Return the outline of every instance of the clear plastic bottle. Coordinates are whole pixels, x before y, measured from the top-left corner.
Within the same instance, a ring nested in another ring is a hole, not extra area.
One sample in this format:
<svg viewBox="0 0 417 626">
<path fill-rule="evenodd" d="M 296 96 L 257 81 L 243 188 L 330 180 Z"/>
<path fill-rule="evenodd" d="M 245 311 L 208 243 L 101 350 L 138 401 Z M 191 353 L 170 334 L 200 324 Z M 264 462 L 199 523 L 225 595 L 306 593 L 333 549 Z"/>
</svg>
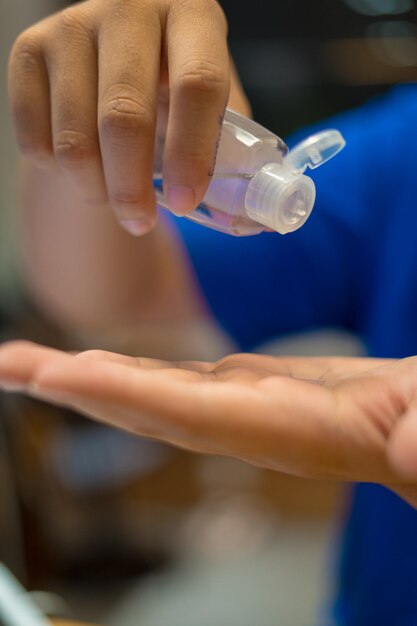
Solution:
<svg viewBox="0 0 417 626">
<path fill-rule="evenodd" d="M 265 230 L 273 230 L 283 234 L 295 231 L 305 223 L 313 208 L 316 194 L 314 181 L 303 173 L 307 167 L 316 168 L 337 154 L 346 145 L 342 135 L 336 130 L 327 130 L 307 138 L 290 151 L 280 138 L 257 123 L 229 109 L 225 115 L 213 177 L 201 204 L 186 217 L 207 227 L 236 236 L 256 235 Z M 158 205 L 163 208 L 169 208 L 163 192 L 162 165 L 163 142 L 158 142 L 156 148 L 154 171 L 154 184 Z"/>
</svg>

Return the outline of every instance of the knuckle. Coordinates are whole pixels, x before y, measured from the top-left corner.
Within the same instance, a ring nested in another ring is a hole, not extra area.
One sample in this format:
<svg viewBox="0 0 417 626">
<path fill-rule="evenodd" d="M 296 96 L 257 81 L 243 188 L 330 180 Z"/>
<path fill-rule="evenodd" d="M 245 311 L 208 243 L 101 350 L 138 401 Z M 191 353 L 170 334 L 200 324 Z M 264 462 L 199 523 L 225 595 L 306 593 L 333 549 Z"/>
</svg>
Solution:
<svg viewBox="0 0 417 626">
<path fill-rule="evenodd" d="M 113 206 L 130 208 L 128 207 L 137 207 L 137 205 L 141 204 L 142 197 L 139 191 L 134 191 L 123 189 L 115 189 L 110 192 L 109 197 L 110 201 Z"/>
<path fill-rule="evenodd" d="M 107 357 L 109 353 L 104 350 L 96 349 L 91 349 L 79 353 L 75 355 L 75 358 L 83 360 L 92 360 L 101 361 Z"/>
<path fill-rule="evenodd" d="M 147 102 L 145 98 L 138 96 L 133 97 L 124 95 L 111 98 L 103 105 L 101 114 L 100 125 L 100 130 L 105 133 L 116 138 L 127 139 L 133 139 L 137 138 L 141 131 L 151 130 L 155 123 L 155 113 Z"/>
<path fill-rule="evenodd" d="M 10 65 L 16 67 L 16 64 L 21 71 L 26 71 L 30 72 L 38 65 L 41 52 L 41 48 L 39 40 L 30 29 L 21 34 L 16 40 L 12 48 L 10 56 Z"/>
<path fill-rule="evenodd" d="M 82 166 L 85 162 L 90 161 L 97 157 L 97 150 L 86 134 L 80 131 L 74 130 L 62 130 L 57 132 L 54 138 L 54 150 L 57 161 L 64 167 L 73 167 Z"/>
<path fill-rule="evenodd" d="M 197 144 L 197 140 L 191 145 L 186 145 L 175 147 L 170 147 L 165 156 L 165 164 L 166 168 L 175 170 L 178 163 L 186 164 L 188 171 L 193 172 L 193 176 L 197 177 L 204 173 L 207 174 L 208 168 L 208 164 L 211 159 L 210 155 L 207 154 L 207 150 L 202 142 L 201 147 L 196 145 Z"/>
<path fill-rule="evenodd" d="M 109 3 L 108 14 L 108 18 L 114 23 L 115 20 L 124 23 L 128 20 L 130 21 L 133 18 L 140 18 L 145 16 L 147 6 L 154 8 L 154 0 L 141 0 L 141 2 L 137 2 L 137 0 L 113 0 Z"/>
<path fill-rule="evenodd" d="M 80 11 L 80 9 L 77 5 L 76 7 L 70 7 L 65 9 L 60 13 L 59 20 L 61 29 L 63 33 L 66 33 L 70 36 L 79 35 L 90 37 L 91 31 L 90 24 L 86 13 Z"/>
<path fill-rule="evenodd" d="M 15 339 L 17 340 L 12 340 L 7 342 L 3 344 L 3 350 L 6 349 L 11 349 L 15 351 L 22 351 L 26 354 L 27 349 L 29 349 L 35 345 L 34 343 L 28 340 L 20 339 Z"/>
<path fill-rule="evenodd" d="M 228 24 L 225 12 L 217 0 L 167 0 L 169 10 L 178 12 L 179 16 L 186 19 L 192 16 L 198 15 L 205 20 L 209 20 L 210 24 L 215 23 L 217 28 L 219 29 L 223 28 L 226 36 L 227 34 Z"/>
<path fill-rule="evenodd" d="M 218 65 L 206 60 L 192 60 L 186 62 L 181 69 L 177 79 L 179 89 L 188 93 L 199 92 L 215 95 L 222 95 L 226 88 L 228 80 L 226 74 Z"/>
</svg>

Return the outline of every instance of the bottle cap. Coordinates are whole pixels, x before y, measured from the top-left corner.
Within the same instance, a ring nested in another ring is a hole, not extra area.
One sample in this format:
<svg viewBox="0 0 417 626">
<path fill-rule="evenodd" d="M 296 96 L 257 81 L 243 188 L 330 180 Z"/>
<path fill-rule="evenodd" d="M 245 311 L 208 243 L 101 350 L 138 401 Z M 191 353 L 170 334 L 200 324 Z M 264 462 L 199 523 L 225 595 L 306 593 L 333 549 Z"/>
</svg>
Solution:
<svg viewBox="0 0 417 626">
<path fill-rule="evenodd" d="M 302 226 L 310 215 L 314 205 L 316 195 L 315 186 L 313 180 L 303 174 L 307 167 L 314 169 L 331 159 L 345 146 L 345 141 L 338 130 L 327 130 L 307 138 L 290 151 L 283 159 L 282 163 L 270 163 L 263 166 L 251 180 L 248 186 L 245 199 L 245 205 L 248 216 L 252 219 L 282 234 L 293 232 Z"/>
</svg>

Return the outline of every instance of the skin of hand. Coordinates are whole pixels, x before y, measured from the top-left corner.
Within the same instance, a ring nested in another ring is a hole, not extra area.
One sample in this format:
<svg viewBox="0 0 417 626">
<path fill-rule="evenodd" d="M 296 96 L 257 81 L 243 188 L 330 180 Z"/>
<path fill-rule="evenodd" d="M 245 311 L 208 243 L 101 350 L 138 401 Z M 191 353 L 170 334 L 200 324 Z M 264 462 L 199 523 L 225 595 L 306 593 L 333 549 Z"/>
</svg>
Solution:
<svg viewBox="0 0 417 626">
<path fill-rule="evenodd" d="M 228 55 L 226 18 L 216 0 L 86 0 L 51 16 L 21 34 L 12 49 L 9 65 L 9 97 L 18 142 L 23 154 L 36 164 L 61 170 L 80 192 L 80 198 L 88 206 L 110 204 L 122 224 L 129 232 L 138 235 L 150 232 L 156 221 L 155 200 L 152 182 L 154 149 L 157 120 L 166 119 L 166 136 L 163 163 L 165 193 L 171 210 L 178 215 L 186 215 L 200 202 L 210 181 L 224 112 L 229 99 L 231 74 L 233 82 L 231 106 L 249 114 L 249 109 Z"/>
<path fill-rule="evenodd" d="M 216 363 L 196 362 L 171 362 L 129 357 L 102 351 L 90 351 L 73 355 L 25 342 L 13 342 L 0 347 L 0 384 L 7 391 L 19 391 L 49 402 L 72 408 L 92 418 L 142 436 L 156 439 L 197 452 L 235 457 L 260 466 L 308 478 L 373 482 L 386 485 L 417 507 L 417 415 L 415 399 L 417 388 L 417 357 L 395 361 L 365 358 L 315 357 L 277 357 L 243 354 L 231 355 Z"/>
<path fill-rule="evenodd" d="M 155 117 L 163 131 L 169 117 L 164 178 L 204 189 L 218 137 L 219 117 L 224 108 L 222 80 L 230 85 L 228 106 L 245 115 L 252 115 L 233 63 L 226 55 L 226 30 L 223 13 L 213 0 L 119 0 L 89 0 L 46 19 L 23 33 L 17 40 L 10 57 L 9 92 L 18 140 L 27 158 L 22 163 L 17 222 L 19 237 L 18 255 L 22 282 L 30 297 L 45 317 L 75 336 L 95 336 L 94 345 L 101 345 L 100 337 L 118 336 L 121 330 L 148 326 L 149 320 L 182 324 L 208 317 L 207 308 L 198 290 L 188 255 L 174 229 L 163 220 L 138 241 L 119 227 L 109 207 L 109 200 L 128 231 L 141 235 L 152 228 L 155 218 L 151 175 Z M 150 60 L 161 56 L 160 71 L 156 71 L 157 99 L 149 85 Z M 125 202 L 113 202 L 118 189 L 125 192 Z M 153 107 L 145 117 L 144 105 Z M 184 204 L 179 212 L 186 213 L 189 208 Z M 137 211 L 146 212 L 142 220 Z M 151 37 L 156 27 L 159 36 Z"/>
</svg>

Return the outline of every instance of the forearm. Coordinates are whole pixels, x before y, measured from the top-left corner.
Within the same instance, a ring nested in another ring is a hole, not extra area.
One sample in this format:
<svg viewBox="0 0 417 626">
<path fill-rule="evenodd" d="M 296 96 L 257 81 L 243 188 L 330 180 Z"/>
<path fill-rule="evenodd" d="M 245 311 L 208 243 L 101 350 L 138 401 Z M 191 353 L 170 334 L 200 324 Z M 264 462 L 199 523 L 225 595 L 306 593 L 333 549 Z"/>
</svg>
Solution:
<svg viewBox="0 0 417 626">
<path fill-rule="evenodd" d="M 200 314 L 202 309 L 195 291 L 190 267 L 180 241 L 175 236 L 174 232 L 161 222 L 150 234 L 136 239 L 121 228 L 109 207 L 85 203 L 57 169 L 52 171 L 41 170 L 25 163 L 22 169 L 22 188 L 18 225 L 19 235 L 20 263 L 23 280 L 31 296 L 46 315 L 65 328 L 79 332 L 108 332 L 141 322 L 168 319 L 182 321 Z"/>
</svg>

